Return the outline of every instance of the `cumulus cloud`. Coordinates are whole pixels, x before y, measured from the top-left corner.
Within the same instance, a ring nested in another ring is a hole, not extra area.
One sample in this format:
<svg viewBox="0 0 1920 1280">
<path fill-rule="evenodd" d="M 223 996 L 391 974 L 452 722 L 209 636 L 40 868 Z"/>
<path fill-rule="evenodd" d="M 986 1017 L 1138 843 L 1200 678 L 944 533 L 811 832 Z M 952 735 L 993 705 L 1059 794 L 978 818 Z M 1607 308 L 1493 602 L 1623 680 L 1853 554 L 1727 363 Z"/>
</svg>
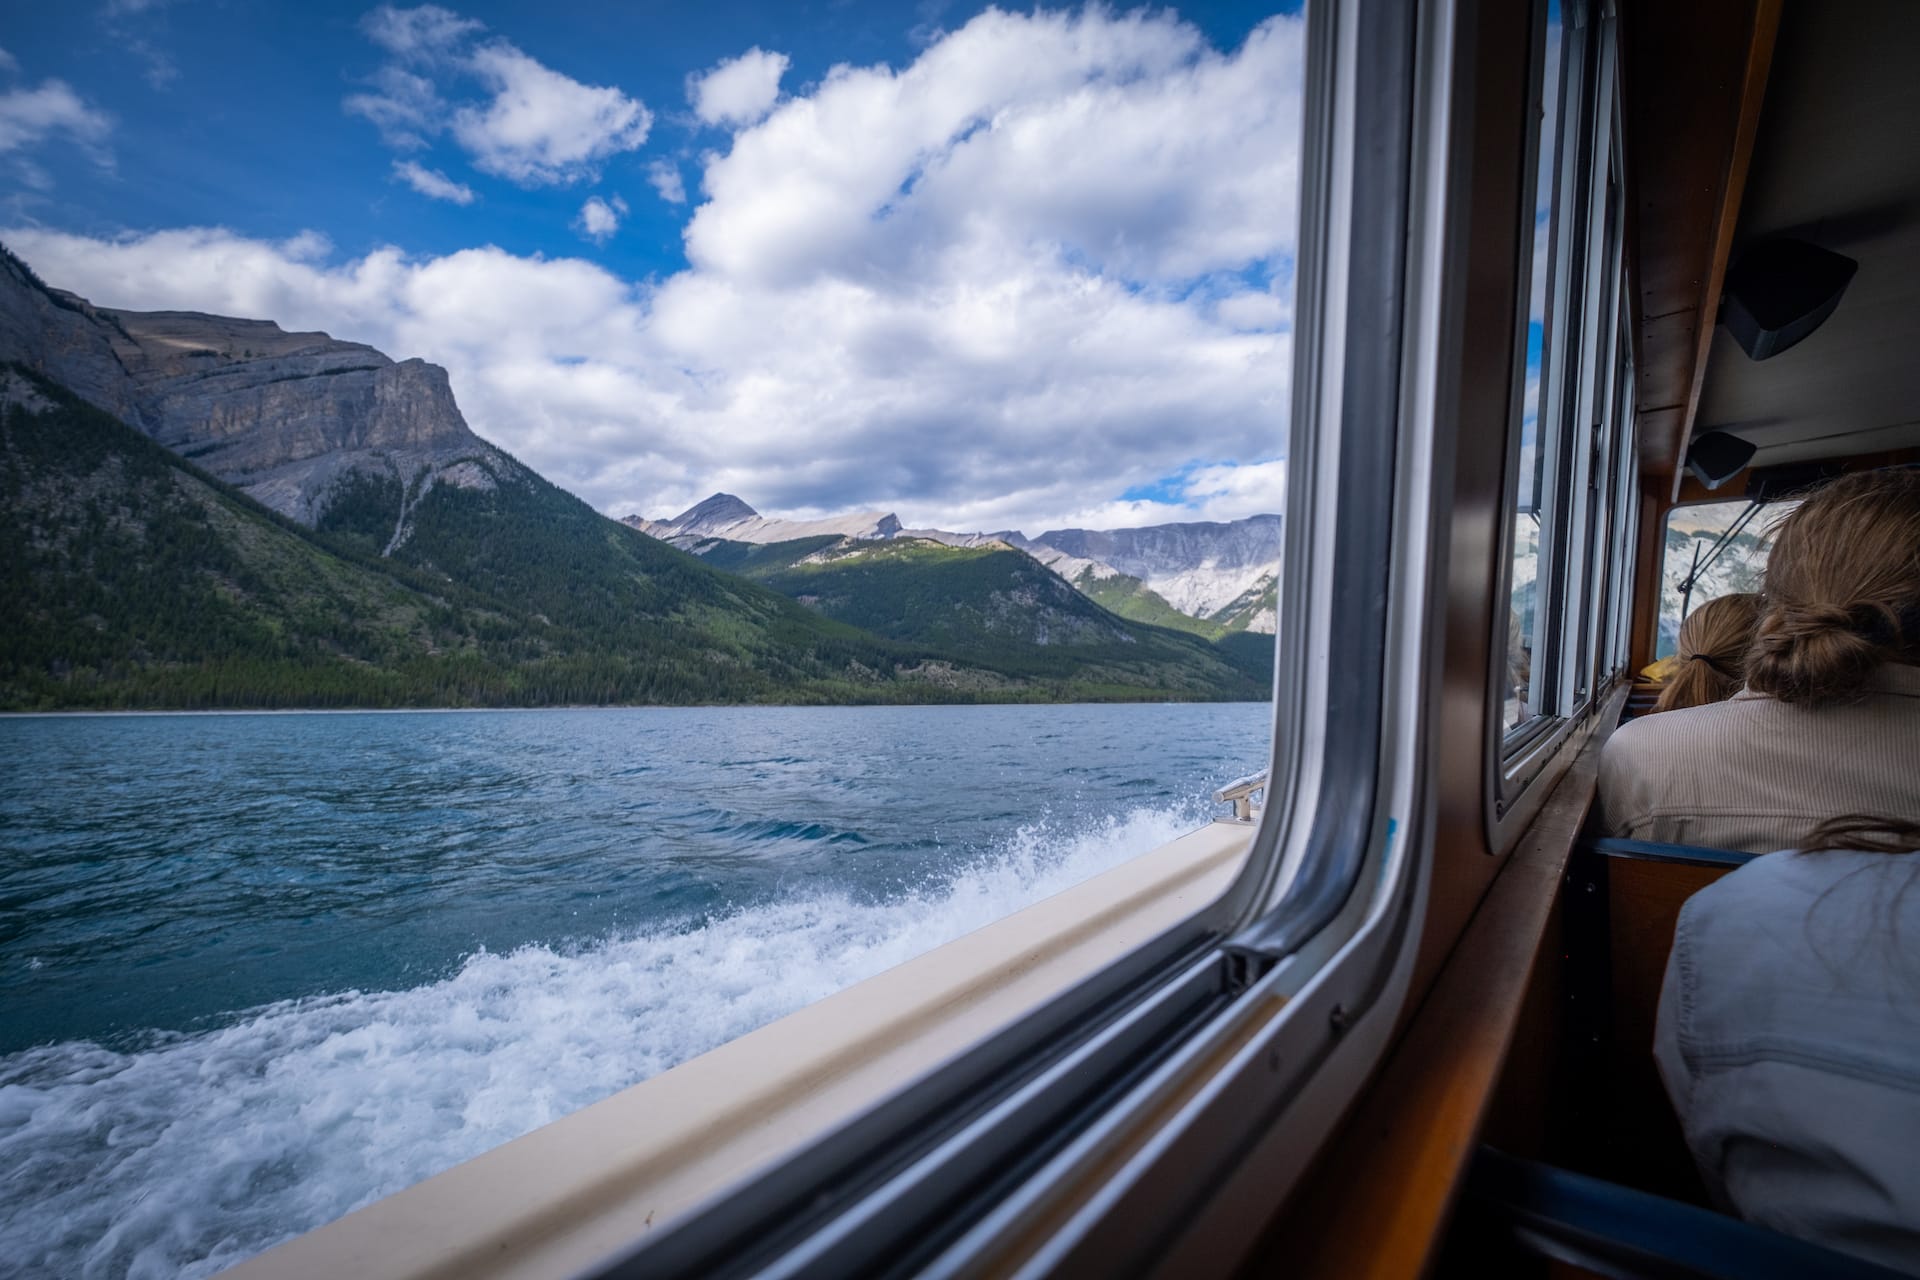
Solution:
<svg viewBox="0 0 1920 1280">
<path fill-rule="evenodd" d="M 780 82 L 791 62 L 786 54 L 763 51 L 757 46 L 736 58 L 724 60 L 709 71 L 689 78 L 688 97 L 699 120 L 710 125 L 749 125 L 765 117 L 778 100 Z"/>
<path fill-rule="evenodd" d="M 370 77 L 368 90 L 345 98 L 343 108 L 374 123 L 389 146 L 418 149 L 443 132 L 450 133 L 479 169 L 526 186 L 565 185 L 597 177 L 601 161 L 644 144 L 654 120 L 647 106 L 615 87 L 587 85 L 544 65 L 503 38 L 477 43 L 485 25 L 437 5 L 405 9 L 383 6 L 370 12 L 361 23 L 364 34 L 394 57 Z M 485 97 L 448 98 L 476 84 Z"/>
<path fill-rule="evenodd" d="M 518 256 L 490 246 L 434 257 L 386 247 L 353 259 L 211 229 L 165 231 L 109 242 L 30 229 L 0 231 L 48 279 L 113 307 L 192 307 L 318 329 L 445 365 L 473 427 L 605 511 L 669 514 L 718 489 L 737 493 L 768 513 L 800 515 L 884 505 L 911 525 L 988 530 L 1225 517 L 1278 508 L 1285 449 L 1302 42 L 1299 18 L 1274 17 L 1225 53 L 1170 15 L 986 13 L 931 43 L 905 68 L 843 68 L 734 135 L 728 152 L 702 157 L 701 200 L 686 229 L 687 270 L 635 283 L 585 260 Z"/>
<path fill-rule="evenodd" d="M 687 197 L 684 182 L 679 168 L 671 162 L 663 159 L 656 159 L 648 165 L 648 180 L 663 201 L 673 204 L 685 204 Z"/>
<path fill-rule="evenodd" d="M 428 197 L 464 206 L 472 204 L 477 197 L 471 188 L 448 177 L 440 171 L 426 168 L 415 161 L 395 161 L 393 169 L 395 176 L 403 180 L 417 192 Z"/>
<path fill-rule="evenodd" d="M 597 196 L 591 197 L 585 202 L 574 225 L 581 235 L 601 245 L 617 231 L 623 218 L 629 211 L 624 199 L 616 195 L 609 201 Z"/>
<path fill-rule="evenodd" d="M 615 154 L 641 147 L 651 130 L 652 114 L 644 105 L 616 88 L 589 86 L 546 67 L 508 43 L 498 42 L 476 50 L 468 66 L 495 95 L 484 108 L 468 106 L 456 111 L 452 123 L 453 137 L 469 152 L 478 168 L 526 185 L 567 184 L 597 175 L 596 163 Z"/>
</svg>

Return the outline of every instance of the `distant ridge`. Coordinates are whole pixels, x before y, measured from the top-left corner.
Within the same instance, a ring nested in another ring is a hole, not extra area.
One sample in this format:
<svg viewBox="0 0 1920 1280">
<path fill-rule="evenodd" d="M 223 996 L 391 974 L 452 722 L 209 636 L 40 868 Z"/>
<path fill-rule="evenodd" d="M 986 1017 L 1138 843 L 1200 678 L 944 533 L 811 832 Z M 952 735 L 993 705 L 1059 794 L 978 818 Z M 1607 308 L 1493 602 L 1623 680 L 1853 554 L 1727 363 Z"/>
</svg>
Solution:
<svg viewBox="0 0 1920 1280">
<path fill-rule="evenodd" d="M 667 521 L 649 521 L 635 514 L 623 518 L 622 523 L 691 551 L 702 541 L 715 539 L 756 544 L 767 544 L 828 535 L 861 539 L 889 538 L 901 532 L 901 523 L 891 512 L 867 511 L 816 520 L 767 519 L 734 494 L 717 493 Z"/>
<path fill-rule="evenodd" d="M 860 540 L 914 538 L 963 549 L 1000 544 L 1026 552 L 1085 595 L 1124 617 L 1212 634 L 1245 630 L 1271 634 L 1276 628 L 1277 577 L 1283 521 L 1279 515 L 1263 514 L 1227 522 L 1191 522 L 1109 530 L 1059 529 L 1030 538 L 1015 529 L 988 533 L 904 528 L 894 513 L 872 510 L 808 521 L 768 519 L 735 494 L 717 493 L 671 519 L 656 521 L 629 514 L 622 523 L 697 554 L 707 554 L 717 542 L 772 544 L 828 535 Z"/>
</svg>

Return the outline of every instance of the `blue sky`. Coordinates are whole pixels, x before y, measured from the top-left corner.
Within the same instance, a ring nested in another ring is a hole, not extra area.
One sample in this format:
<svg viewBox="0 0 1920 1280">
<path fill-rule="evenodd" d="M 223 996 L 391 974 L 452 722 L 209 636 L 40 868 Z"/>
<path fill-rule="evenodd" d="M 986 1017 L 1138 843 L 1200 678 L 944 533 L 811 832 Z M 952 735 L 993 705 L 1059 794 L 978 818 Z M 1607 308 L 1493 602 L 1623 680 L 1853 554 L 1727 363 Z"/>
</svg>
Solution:
<svg viewBox="0 0 1920 1280">
<path fill-rule="evenodd" d="M 659 513 L 723 487 L 772 512 L 892 506 L 911 522 L 971 527 L 1226 516 L 1277 508 L 1290 334 L 1300 21 L 1260 5 L 989 11 L 967 5 L 813 4 L 365 6 L 118 0 L 15 8 L 0 38 L 0 233 L 48 279 L 111 306 L 196 308 L 267 317 L 446 364 L 474 428 L 605 510 Z"/>
</svg>

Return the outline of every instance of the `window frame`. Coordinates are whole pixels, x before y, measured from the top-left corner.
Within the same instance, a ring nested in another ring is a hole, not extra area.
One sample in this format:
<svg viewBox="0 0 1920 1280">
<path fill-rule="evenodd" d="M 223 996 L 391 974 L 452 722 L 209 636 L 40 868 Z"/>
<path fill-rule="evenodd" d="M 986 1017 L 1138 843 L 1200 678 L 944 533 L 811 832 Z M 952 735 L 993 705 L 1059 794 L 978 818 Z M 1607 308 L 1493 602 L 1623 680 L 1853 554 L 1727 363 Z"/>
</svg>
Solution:
<svg viewBox="0 0 1920 1280">
<path fill-rule="evenodd" d="M 1501 697 L 1489 696 L 1485 804 L 1489 852 L 1503 854 L 1528 824 L 1569 760 L 1565 749 L 1582 721 L 1600 704 L 1602 687 L 1589 616 L 1624 588 L 1625 578 L 1606 573 L 1606 561 L 1632 533 L 1607 510 L 1612 505 L 1594 487 L 1610 456 L 1631 453 L 1631 418 L 1601 411 L 1629 351 L 1611 321 L 1625 303 L 1624 202 L 1619 155 L 1624 134 L 1620 110 L 1617 20 L 1594 3 L 1570 3 L 1563 10 L 1563 55 L 1580 59 L 1563 77 L 1562 92 L 1578 91 L 1580 101 L 1562 104 L 1555 161 L 1560 167 L 1548 267 L 1541 377 L 1548 391 L 1535 441 L 1555 440 L 1542 488 L 1552 486 L 1540 540 L 1528 718 L 1508 728 Z M 1501 519 L 1499 600 L 1510 600 L 1524 406 L 1526 324 L 1522 321 L 1515 348 L 1514 405 L 1509 417 L 1508 478 Z M 1489 690 L 1504 688 L 1508 634 L 1496 611 L 1490 648 Z M 1535 86 L 1544 74 L 1546 3 L 1535 0 Z M 1529 142 L 1533 164 L 1542 160 L 1538 129 Z M 1531 210 L 1535 188 L 1530 181 L 1525 192 Z"/>
<path fill-rule="evenodd" d="M 1241 876 L 1220 900 L 1118 964 L 888 1099 L 864 1117 L 718 1201 L 670 1225 L 602 1274 L 732 1274 L 767 1258 L 753 1250 L 780 1242 L 782 1212 L 810 1213 L 850 1178 L 836 1218 L 814 1219 L 800 1248 L 842 1267 L 875 1257 L 876 1232 L 899 1231 L 903 1197 L 931 1196 L 940 1179 L 915 1176 L 933 1158 L 966 1159 L 1035 1148 L 1070 1167 L 1026 1180 L 928 1265 L 963 1266 L 1016 1221 L 1034 1221 L 1077 1168 L 1102 1170 L 1101 1201 L 1063 1227 L 1053 1262 L 1111 1248 L 1137 1224 L 1115 1197 L 1191 1200 L 1206 1185 L 1196 1165 L 1165 1156 L 1164 1144 L 1184 1142 L 1216 1159 L 1245 1145 L 1221 1140 L 1267 1114 L 1270 1137 L 1329 1131 L 1341 1107 L 1287 1107 L 1308 1084 L 1357 1092 L 1395 1025 L 1418 947 L 1431 821 L 1423 821 L 1420 758 L 1438 574 L 1433 557 L 1438 381 L 1460 327 L 1442 324 L 1439 308 L 1460 303 L 1447 271 L 1453 9 L 1398 0 L 1329 0 L 1309 6 L 1293 421 L 1270 796 Z M 1149 1074 L 1056 1149 L 1042 1143 L 1045 1091 L 1097 1086 L 1120 1053 Z M 1157 1159 L 1112 1171 L 1098 1148 L 1124 1124 L 1162 1115 L 1154 1104 L 1199 1072 L 1210 1078 L 1208 1107 L 1156 1128 Z M 936 1127 L 880 1190 L 859 1181 L 877 1140 L 934 1120 Z M 1232 1184 L 1270 1198 L 1279 1191 L 1266 1167 Z M 1298 1174 L 1317 1140 L 1283 1144 Z M 1347 1032 L 1330 1046 L 1324 1029 L 1335 1015 Z M 1215 1216 L 1225 1198 L 1210 1196 L 1194 1208 Z M 1215 1184 L 1240 1166 L 1212 1168 Z"/>
</svg>

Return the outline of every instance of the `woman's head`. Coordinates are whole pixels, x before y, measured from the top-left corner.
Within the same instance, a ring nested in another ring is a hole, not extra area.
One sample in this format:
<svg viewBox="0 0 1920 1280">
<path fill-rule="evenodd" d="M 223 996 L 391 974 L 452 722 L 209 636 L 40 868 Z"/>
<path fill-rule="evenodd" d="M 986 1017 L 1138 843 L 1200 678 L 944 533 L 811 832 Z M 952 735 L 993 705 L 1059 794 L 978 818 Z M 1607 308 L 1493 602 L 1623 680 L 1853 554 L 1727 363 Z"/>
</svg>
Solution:
<svg viewBox="0 0 1920 1280">
<path fill-rule="evenodd" d="M 1699 706 L 1724 700 L 1740 688 L 1744 680 L 1746 654 L 1754 636 L 1763 598 L 1755 594 L 1737 593 L 1710 600 L 1691 613 L 1680 626 L 1675 657 L 1677 669 L 1664 684 L 1654 711 L 1661 712 Z"/>
<path fill-rule="evenodd" d="M 1844 475 L 1812 493 L 1777 528 L 1765 576 L 1764 607 L 1747 663 L 1748 687 L 1784 701 L 1819 704 L 1859 697 L 1872 671 L 1883 662 L 1920 662 L 1920 469 L 1901 468 Z"/>
</svg>

